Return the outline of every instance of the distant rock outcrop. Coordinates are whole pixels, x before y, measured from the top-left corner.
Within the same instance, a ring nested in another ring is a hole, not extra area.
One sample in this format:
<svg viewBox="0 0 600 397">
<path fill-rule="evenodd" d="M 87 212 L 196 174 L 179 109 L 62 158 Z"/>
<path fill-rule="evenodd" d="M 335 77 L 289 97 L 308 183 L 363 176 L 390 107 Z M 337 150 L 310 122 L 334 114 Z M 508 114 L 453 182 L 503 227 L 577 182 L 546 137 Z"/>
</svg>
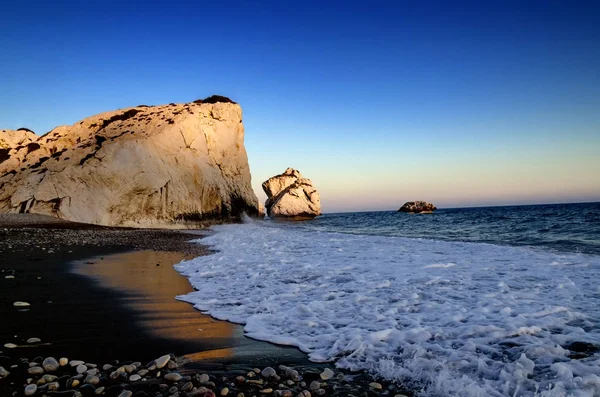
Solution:
<svg viewBox="0 0 600 397">
<path fill-rule="evenodd" d="M 406 202 L 399 210 L 399 212 L 418 213 L 430 213 L 437 209 L 433 204 L 423 201 L 417 201 L 415 202 Z"/>
<path fill-rule="evenodd" d="M 28 131 L 0 131 L 0 213 L 39 213 L 74 221 L 112 226 L 157 227 L 170 227 L 206 221 L 237 220 L 244 212 L 251 216 L 258 215 L 258 201 L 251 187 L 251 178 L 244 143 L 244 132 L 241 107 L 227 98 L 216 96 L 186 104 L 172 104 L 161 106 L 140 106 L 104 113 L 87 118 L 71 126 L 60 126 L 39 138 Z"/>
<path fill-rule="evenodd" d="M 309 179 L 303 177 L 300 172 L 289 167 L 284 173 L 270 178 L 262 184 L 263 189 L 267 195 L 268 198 L 265 204 L 268 216 L 272 218 L 301 219 L 309 219 L 321 215 L 320 195 Z"/>
</svg>

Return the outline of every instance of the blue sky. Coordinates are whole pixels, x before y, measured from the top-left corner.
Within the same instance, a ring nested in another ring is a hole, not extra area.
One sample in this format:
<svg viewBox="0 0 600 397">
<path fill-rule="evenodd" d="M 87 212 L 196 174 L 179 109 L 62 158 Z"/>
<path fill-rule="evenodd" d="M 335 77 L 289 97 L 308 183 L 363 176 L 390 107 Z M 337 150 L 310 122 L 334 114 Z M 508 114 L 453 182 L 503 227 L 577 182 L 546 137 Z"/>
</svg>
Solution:
<svg viewBox="0 0 600 397">
<path fill-rule="evenodd" d="M 324 211 L 395 209 L 407 200 L 424 199 L 443 207 L 600 200 L 600 23 L 600 5 L 596 2 L 538 1 L 502 2 L 274 2 L 126 2 L 29 2 L 4 3 L 0 8 L 3 32 L 0 36 L 0 128 L 28 127 L 40 134 L 102 111 L 142 104 L 185 102 L 217 93 L 239 101 L 244 111 L 246 142 L 255 189 L 263 200 L 260 182 L 290 166 L 300 169 L 320 189 Z"/>
</svg>

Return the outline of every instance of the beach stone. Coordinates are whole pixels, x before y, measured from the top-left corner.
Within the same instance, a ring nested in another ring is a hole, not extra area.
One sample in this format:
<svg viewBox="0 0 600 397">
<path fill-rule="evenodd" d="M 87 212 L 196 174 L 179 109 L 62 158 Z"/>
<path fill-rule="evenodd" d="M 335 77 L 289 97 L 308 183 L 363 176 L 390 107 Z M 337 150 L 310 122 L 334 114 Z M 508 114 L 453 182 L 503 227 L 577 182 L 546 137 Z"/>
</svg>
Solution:
<svg viewBox="0 0 600 397">
<path fill-rule="evenodd" d="M 131 382 L 135 382 L 140 380 L 142 377 L 138 374 L 134 374 L 129 377 L 129 381 Z"/>
<path fill-rule="evenodd" d="M 102 386 L 98 388 L 97 388 L 95 392 L 96 395 L 100 395 L 104 393 L 105 389 L 105 388 L 106 387 Z"/>
<path fill-rule="evenodd" d="M 270 394 L 274 391 L 273 390 L 272 388 L 268 388 L 266 389 L 260 390 L 260 393 L 263 394 Z"/>
<path fill-rule="evenodd" d="M 87 366 L 83 365 L 85 364 L 81 364 L 76 367 L 76 371 L 78 374 L 82 374 L 88 370 Z"/>
<path fill-rule="evenodd" d="M 162 356 L 155 361 L 155 364 L 158 369 L 160 369 L 166 366 L 168 363 L 170 359 L 170 355 L 166 355 Z"/>
<path fill-rule="evenodd" d="M 309 387 L 312 391 L 317 390 L 321 388 L 321 383 L 317 381 L 312 381 L 314 382 L 311 382 Z"/>
<path fill-rule="evenodd" d="M 6 277 L 5 275 L 5 279 L 15 279 L 15 276 L 11 275 L 7 275 Z"/>
<path fill-rule="evenodd" d="M 296 397 L 311 397 L 311 393 L 309 391 L 305 390 L 301 391 Z"/>
<path fill-rule="evenodd" d="M 327 368 L 320 374 L 320 378 L 325 381 L 330 379 L 333 378 L 335 374 L 334 373 L 331 369 Z"/>
<path fill-rule="evenodd" d="M 114 368 L 113 367 L 111 364 L 104 364 L 102 368 L 102 370 L 107 371 L 108 371 Z"/>
<path fill-rule="evenodd" d="M 87 395 L 95 394 L 95 386 L 91 384 L 83 384 L 79 389 L 82 394 Z"/>
<path fill-rule="evenodd" d="M 53 357 L 48 357 L 43 361 L 42 366 L 46 372 L 53 372 L 57 371 L 60 367 L 60 365 L 58 361 Z"/>
<path fill-rule="evenodd" d="M 9 349 L 13 349 L 19 347 L 16 344 L 12 343 L 8 343 L 4 344 L 4 347 Z"/>
<path fill-rule="evenodd" d="M 129 364 L 130 365 L 125 365 L 122 367 L 126 373 L 130 374 L 130 373 L 134 372 L 136 368 L 133 365 Z"/>
<path fill-rule="evenodd" d="M 209 375 L 204 373 L 199 376 L 198 381 L 201 383 L 205 383 L 209 382 L 210 378 Z"/>
<path fill-rule="evenodd" d="M 34 366 L 27 369 L 28 374 L 33 375 L 41 375 L 45 372 L 43 368 L 38 366 Z"/>
<path fill-rule="evenodd" d="M 408 397 L 406 395 L 402 394 L 397 394 L 393 397 Z"/>
<path fill-rule="evenodd" d="M 220 395 L 223 396 L 227 396 L 229 393 L 229 389 L 226 387 L 225 387 L 221 390 Z"/>
<path fill-rule="evenodd" d="M 52 382 L 47 385 L 47 390 L 50 391 L 55 391 L 59 390 L 60 386 L 58 382 Z"/>
<path fill-rule="evenodd" d="M 3 378 L 4 378 L 10 375 L 10 372 L 3 367 L 0 366 L 0 379 Z"/>
<path fill-rule="evenodd" d="M 24 392 L 25 396 L 30 396 L 34 395 L 37 391 L 37 385 L 35 384 L 30 384 L 25 387 Z"/>
<path fill-rule="evenodd" d="M 256 376 L 256 374 L 255 373 L 251 371 L 252 372 L 248 372 L 246 376 L 249 378 L 252 378 Z"/>
<path fill-rule="evenodd" d="M 63 357 L 59 359 L 59 365 L 62 367 L 66 366 L 68 363 L 68 359 L 64 357 Z"/>
<path fill-rule="evenodd" d="M 192 382 L 188 382 L 184 384 L 183 384 L 180 390 L 184 392 L 187 392 L 192 390 L 194 386 Z"/>
<path fill-rule="evenodd" d="M 27 339 L 27 343 L 30 344 L 40 343 L 42 339 L 34 337 L 32 338 Z"/>
<path fill-rule="evenodd" d="M 327 392 L 323 389 L 317 389 L 315 392 L 315 394 L 321 396 L 325 394 Z"/>
<path fill-rule="evenodd" d="M 88 370 L 85 373 L 88 375 L 98 375 L 100 371 L 96 368 L 93 368 Z M 87 368 L 87 365 L 86 366 Z"/>
<path fill-rule="evenodd" d="M 91 363 L 86 363 L 83 365 L 85 365 L 89 368 L 96 368 L 99 367 L 95 364 Z"/>
<path fill-rule="evenodd" d="M 15 307 L 19 307 L 23 308 L 26 307 L 30 307 L 30 303 L 21 301 L 17 301 L 13 303 L 14 308 Z"/>
<path fill-rule="evenodd" d="M 267 367 L 263 369 L 261 373 L 263 377 L 268 378 L 269 378 L 273 377 L 277 375 L 275 370 L 271 367 Z"/>
<path fill-rule="evenodd" d="M 71 360 L 69 363 L 70 366 L 72 367 L 76 367 L 84 364 L 84 361 L 78 360 Z"/>
<path fill-rule="evenodd" d="M 244 393 L 241 392 L 237 394 L 237 397 L 245 397 Z"/>
<path fill-rule="evenodd" d="M 134 394 L 130 391 L 128 390 L 124 390 L 117 396 L 120 397 L 130 397 Z"/>
<path fill-rule="evenodd" d="M 178 373 L 169 373 L 164 376 L 165 381 L 166 380 L 172 382 L 176 382 L 182 379 L 182 376 Z"/>
<path fill-rule="evenodd" d="M 149 372 L 147 369 L 142 369 L 138 371 L 138 375 L 140 375 L 142 377 L 146 376 Z"/>
<path fill-rule="evenodd" d="M 84 383 L 95 385 L 99 384 L 100 380 L 99 377 L 92 375 L 88 375 L 85 380 Z"/>
<path fill-rule="evenodd" d="M 136 367 L 136 369 L 141 367 L 142 366 L 141 362 L 137 361 L 139 362 L 134 362 L 130 365 L 134 365 L 132 366 Z"/>
<path fill-rule="evenodd" d="M 169 360 L 167 367 L 169 370 L 173 370 L 178 368 L 178 364 L 175 362 L 171 360 L 170 362 Z"/>
<path fill-rule="evenodd" d="M 56 381 L 58 378 L 57 376 L 48 374 L 46 374 L 40 379 L 42 380 L 46 383 L 48 383 Z"/>
<path fill-rule="evenodd" d="M 371 382 L 370 384 L 369 382 L 369 387 L 375 390 L 382 390 L 382 388 L 383 388 L 381 384 L 376 382 Z"/>
<path fill-rule="evenodd" d="M 74 388 L 78 386 L 79 386 L 80 382 L 78 379 L 72 378 L 68 380 L 66 384 L 67 386 L 67 388 Z"/>
</svg>

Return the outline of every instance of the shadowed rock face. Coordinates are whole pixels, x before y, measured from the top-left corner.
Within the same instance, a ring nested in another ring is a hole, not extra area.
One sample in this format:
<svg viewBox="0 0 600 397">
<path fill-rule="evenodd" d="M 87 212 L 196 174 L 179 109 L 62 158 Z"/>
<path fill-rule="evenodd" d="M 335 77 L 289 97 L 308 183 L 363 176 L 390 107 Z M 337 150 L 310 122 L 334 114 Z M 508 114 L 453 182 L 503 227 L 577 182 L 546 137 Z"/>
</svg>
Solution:
<svg viewBox="0 0 600 397">
<path fill-rule="evenodd" d="M 299 219 L 309 219 L 321 215 L 320 197 L 318 192 L 309 179 L 303 177 L 300 172 L 289 167 L 284 173 L 273 177 L 262 183 L 262 186 L 268 198 L 265 204 L 268 216 L 272 218 Z"/>
<path fill-rule="evenodd" d="M 258 201 L 251 187 L 251 179 L 244 142 L 241 106 L 212 96 L 208 101 L 150 107 L 145 105 L 101 114 L 87 118 L 71 126 L 59 126 L 40 138 L 26 131 L 0 131 L 0 148 L 6 151 L 3 162 L 0 155 L 0 213 L 39 213 L 79 222 L 113 226 L 154 227 L 178 227 L 199 222 L 237 220 L 244 212 L 251 216 L 258 215 Z"/>
<path fill-rule="evenodd" d="M 431 212 L 437 209 L 433 204 L 423 201 L 418 201 L 414 202 L 408 202 L 403 205 L 399 210 L 399 212 L 420 213 Z"/>
</svg>

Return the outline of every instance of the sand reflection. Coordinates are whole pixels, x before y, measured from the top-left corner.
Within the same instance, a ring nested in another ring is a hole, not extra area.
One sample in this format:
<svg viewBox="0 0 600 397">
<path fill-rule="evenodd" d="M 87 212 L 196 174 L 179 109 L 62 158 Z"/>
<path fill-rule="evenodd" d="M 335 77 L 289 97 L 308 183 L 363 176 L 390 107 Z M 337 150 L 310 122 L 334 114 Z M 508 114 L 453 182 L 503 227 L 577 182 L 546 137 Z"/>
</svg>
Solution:
<svg viewBox="0 0 600 397">
<path fill-rule="evenodd" d="M 208 341 L 216 348 L 193 354 L 195 360 L 212 360 L 225 358 L 233 356 L 233 349 L 227 346 L 235 345 L 235 339 L 242 335 L 241 327 L 227 322 L 215 320 L 197 311 L 190 304 L 174 300 L 175 296 L 193 291 L 188 281 L 173 269 L 173 264 L 190 258 L 179 252 L 149 251 L 137 251 L 95 258 L 77 263 L 74 270 L 78 273 L 96 279 L 102 286 L 123 291 L 128 295 L 123 303 L 132 310 L 132 319 L 157 337 L 188 342 L 192 345 Z"/>
</svg>

